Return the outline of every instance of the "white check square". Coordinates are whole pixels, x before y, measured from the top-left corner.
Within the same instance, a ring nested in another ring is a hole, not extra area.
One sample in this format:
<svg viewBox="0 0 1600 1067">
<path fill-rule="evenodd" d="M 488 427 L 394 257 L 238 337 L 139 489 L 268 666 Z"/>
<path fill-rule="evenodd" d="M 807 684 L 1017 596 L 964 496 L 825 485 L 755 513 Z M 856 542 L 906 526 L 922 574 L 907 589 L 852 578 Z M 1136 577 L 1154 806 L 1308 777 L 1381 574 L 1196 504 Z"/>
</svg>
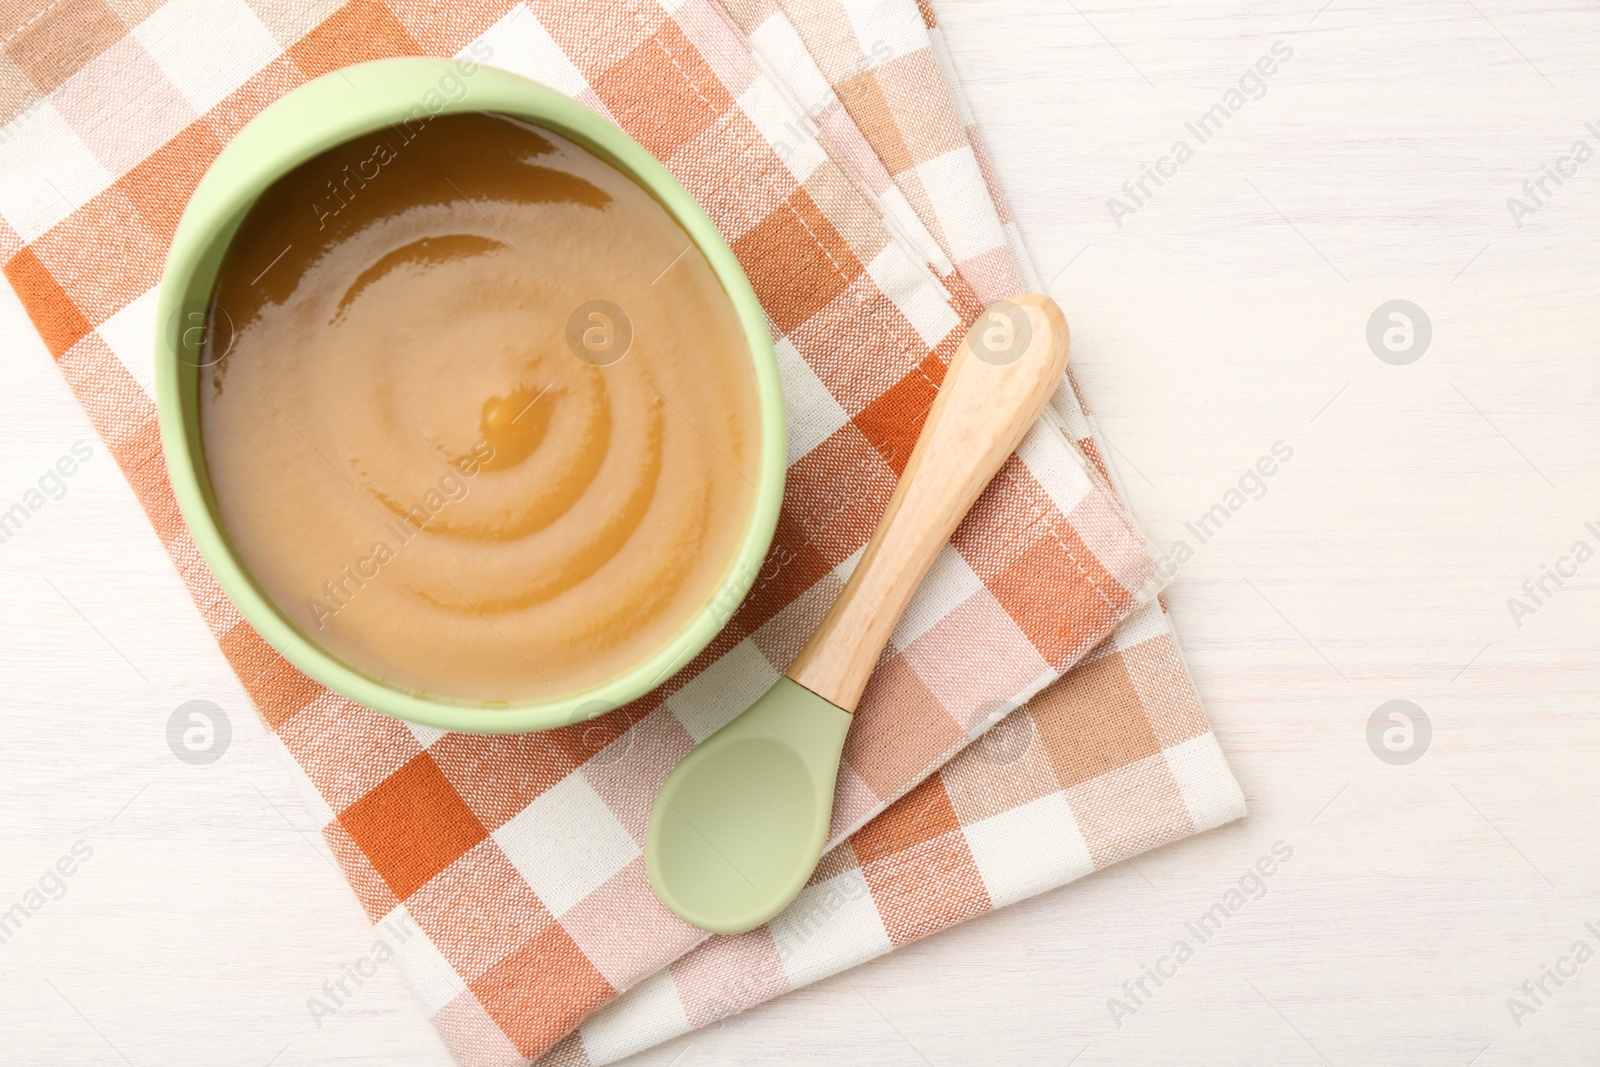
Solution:
<svg viewBox="0 0 1600 1067">
<path fill-rule="evenodd" d="M 995 908 L 999 908 L 1092 872 L 1095 866 L 1064 794 L 1056 792 L 963 828 L 968 845 Z"/>
<path fill-rule="evenodd" d="M 921 164 L 915 168 L 946 237 L 952 259 L 958 264 L 1004 244 L 1003 228 L 989 196 L 973 196 L 970 192 L 987 188 L 971 146 L 961 146 Z"/>
<path fill-rule="evenodd" d="M 525 4 L 519 4 L 481 34 L 475 43 L 488 45 L 492 52 L 485 64 L 541 82 L 570 97 L 577 98 L 590 89 L 584 77 L 561 50 L 548 32 Z"/>
<path fill-rule="evenodd" d="M 639 854 L 637 844 L 580 772 L 573 772 L 493 833 L 494 839 L 548 909 L 558 916 L 579 903 Z"/>
<path fill-rule="evenodd" d="M 786 463 L 791 465 L 833 434 L 848 421 L 848 415 L 787 338 L 779 338 L 774 346 L 780 373 L 787 418 L 788 446 Z"/>
<path fill-rule="evenodd" d="M 167 77 L 199 115 L 205 113 L 245 83 L 281 53 L 279 45 L 244 0 L 167 0 L 131 31 Z"/>
<path fill-rule="evenodd" d="M 41 100 L 0 129 L 0 212 L 25 243 L 33 241 L 112 184 L 112 176 L 49 101 Z"/>
<path fill-rule="evenodd" d="M 931 348 L 935 346 L 960 324 L 959 316 L 944 298 L 944 289 L 936 283 L 924 266 L 912 262 L 899 242 L 891 242 L 867 265 L 867 271 L 882 292 L 899 307 L 925 344 Z"/>
<path fill-rule="evenodd" d="M 97 328 L 97 332 L 131 376 L 153 400 L 155 395 L 154 376 L 154 349 L 156 326 L 155 318 L 159 286 L 151 288 L 115 313 Z"/>
<path fill-rule="evenodd" d="M 1214 735 L 1208 732 L 1165 750 L 1163 754 L 1189 809 L 1195 832 L 1202 832 L 1241 817 L 1245 814 L 1245 804 L 1242 792 L 1228 767 Z"/>
</svg>

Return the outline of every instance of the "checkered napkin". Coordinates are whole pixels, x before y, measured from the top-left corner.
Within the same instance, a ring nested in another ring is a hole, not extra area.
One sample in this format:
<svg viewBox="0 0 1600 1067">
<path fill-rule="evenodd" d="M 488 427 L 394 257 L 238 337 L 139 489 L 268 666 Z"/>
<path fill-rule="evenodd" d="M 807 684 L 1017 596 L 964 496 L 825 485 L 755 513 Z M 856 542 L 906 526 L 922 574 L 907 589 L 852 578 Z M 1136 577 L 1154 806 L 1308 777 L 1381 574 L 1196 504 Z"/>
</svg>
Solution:
<svg viewBox="0 0 1600 1067">
<path fill-rule="evenodd" d="M 1244 816 L 1244 799 L 1213 736 L 1160 601 L 1138 609 L 1081 662 L 826 855 L 802 896 L 766 927 L 733 937 L 714 937 L 592 1016 L 541 1060 L 541 1067 L 610 1063 L 952 926 L 1162 845 Z M 757 55 L 806 105 L 823 137 L 867 140 L 873 157 L 841 149 L 892 224 L 913 229 L 909 241 L 936 245 L 929 264 L 949 263 L 985 302 L 1016 291 L 1040 291 L 1039 282 L 995 179 L 929 5 L 912 0 L 830 3 L 813 0 L 729 0 L 727 8 Z M 1097 480 L 1116 484 L 1075 386 L 1068 382 L 1051 400 L 1055 422 L 1090 460 Z"/>
<path fill-rule="evenodd" d="M 837 842 L 909 791 L 909 796 L 829 855 L 802 902 L 767 929 L 711 943 L 662 972 L 703 936 L 660 909 L 644 882 L 638 844 L 654 789 L 676 760 L 772 682 L 843 582 L 903 463 L 948 358 L 985 297 L 1010 291 L 1021 261 L 1010 252 L 997 200 L 949 171 L 981 168 L 975 138 L 947 151 L 908 134 L 906 100 L 885 101 L 878 130 L 864 109 L 803 97 L 809 86 L 843 84 L 839 71 L 759 32 L 771 21 L 693 0 L 664 9 L 640 4 L 350 3 L 298 8 L 239 0 L 173 0 L 158 8 L 60 0 L 4 15 L 0 68 L 0 258 L 52 353 L 129 478 L 229 660 L 300 772 L 325 837 L 374 920 L 411 919 L 420 930 L 400 953 L 418 995 L 463 1063 L 525 1062 L 567 1036 L 553 1055 L 598 1061 L 626 1052 L 1078 873 L 1238 814 L 1240 805 L 1153 597 L 1152 564 L 1098 465 L 1079 456 L 1090 430 L 1068 389 L 981 499 L 913 602 L 863 702 L 841 772 L 833 837 Z M 223 142 L 264 105 L 311 76 L 384 54 L 458 53 L 474 43 L 495 63 L 554 85 L 615 119 L 669 166 L 708 210 L 745 265 L 776 333 L 791 418 L 789 489 L 774 549 L 751 597 L 713 647 L 661 690 L 596 722 L 540 735 L 482 739 L 403 725 L 350 704 L 299 675 L 241 620 L 199 558 L 167 486 L 149 390 L 154 283 L 183 202 Z M 908 0 L 865 11 L 817 10 L 770 26 L 794 38 L 887 19 L 907 40 L 867 73 L 891 86 L 896 62 L 939 55 Z M 918 91 L 955 104 L 936 69 L 925 66 Z M 999 732 L 931 778 L 953 753 L 1002 717 Z M 579 1033 L 574 1025 L 651 974 L 657 975 Z M 817 925 L 817 901 L 833 921 L 785 942 L 786 922 Z M 884 133 L 910 146 L 895 166 Z M 1098 642 L 1090 663 L 1049 686 Z"/>
</svg>

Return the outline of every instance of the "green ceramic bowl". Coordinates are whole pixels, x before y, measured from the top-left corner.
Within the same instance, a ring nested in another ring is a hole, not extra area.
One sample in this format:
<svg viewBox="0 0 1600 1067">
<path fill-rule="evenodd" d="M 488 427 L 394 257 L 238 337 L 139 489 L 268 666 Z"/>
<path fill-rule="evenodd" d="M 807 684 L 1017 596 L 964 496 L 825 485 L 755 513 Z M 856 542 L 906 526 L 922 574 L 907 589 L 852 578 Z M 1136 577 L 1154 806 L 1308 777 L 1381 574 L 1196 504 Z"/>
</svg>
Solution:
<svg viewBox="0 0 1600 1067">
<path fill-rule="evenodd" d="M 785 470 L 785 429 L 780 379 L 765 316 L 739 264 L 717 230 L 684 188 L 644 148 L 606 119 L 546 86 L 468 60 L 400 58 L 359 64 L 316 79 L 286 95 L 250 121 L 220 153 L 196 189 L 175 232 L 161 285 L 155 344 L 157 394 L 162 441 L 177 501 L 200 550 L 230 598 L 265 639 L 308 676 L 361 704 L 396 717 L 446 729 L 496 733 L 547 729 L 592 717 L 639 697 L 680 669 L 707 645 L 748 591 L 772 540 L 782 495 Z M 762 424 L 758 483 L 746 528 L 716 593 L 670 641 L 625 672 L 593 688 L 541 701 L 495 704 L 454 701 L 397 687 L 352 667 L 330 654 L 288 622 L 243 566 L 218 516 L 199 433 L 197 387 L 206 308 L 223 253 L 253 202 L 276 180 L 308 159 L 357 136 L 430 115 L 474 111 L 503 113 L 535 123 L 584 146 L 623 171 L 652 193 L 693 239 L 720 280 L 745 330 L 758 389 Z"/>
</svg>

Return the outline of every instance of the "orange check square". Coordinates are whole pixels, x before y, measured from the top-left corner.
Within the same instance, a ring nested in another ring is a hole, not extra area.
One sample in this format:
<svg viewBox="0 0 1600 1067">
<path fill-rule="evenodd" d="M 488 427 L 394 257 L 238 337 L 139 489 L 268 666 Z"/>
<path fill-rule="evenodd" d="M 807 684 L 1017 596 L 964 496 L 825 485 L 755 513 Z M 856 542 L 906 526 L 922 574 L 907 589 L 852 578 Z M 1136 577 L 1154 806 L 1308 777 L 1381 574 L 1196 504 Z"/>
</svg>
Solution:
<svg viewBox="0 0 1600 1067">
<path fill-rule="evenodd" d="M 424 751 L 339 815 L 338 820 L 365 854 L 395 896 L 402 901 L 488 835 L 485 829 L 432 760 Z"/>
</svg>

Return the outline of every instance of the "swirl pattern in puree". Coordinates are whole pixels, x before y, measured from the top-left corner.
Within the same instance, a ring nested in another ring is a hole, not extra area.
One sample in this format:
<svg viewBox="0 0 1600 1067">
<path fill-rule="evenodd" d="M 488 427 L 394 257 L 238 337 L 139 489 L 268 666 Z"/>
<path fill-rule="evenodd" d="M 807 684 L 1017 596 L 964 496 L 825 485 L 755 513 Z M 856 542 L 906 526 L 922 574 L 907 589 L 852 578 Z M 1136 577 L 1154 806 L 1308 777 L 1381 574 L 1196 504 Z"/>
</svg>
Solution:
<svg viewBox="0 0 1600 1067">
<path fill-rule="evenodd" d="M 551 132 L 500 116 L 469 113 L 367 135 L 316 158 L 274 184 L 252 208 L 228 248 L 215 289 L 201 391 L 201 437 L 221 519 L 242 561 L 278 608 L 306 634 L 353 667 L 394 686 L 447 699 L 514 702 L 575 692 L 627 670 L 670 639 L 713 596 L 750 518 L 760 450 L 760 416 L 749 350 L 730 302 L 699 250 L 648 192 L 606 162 Z"/>
</svg>

